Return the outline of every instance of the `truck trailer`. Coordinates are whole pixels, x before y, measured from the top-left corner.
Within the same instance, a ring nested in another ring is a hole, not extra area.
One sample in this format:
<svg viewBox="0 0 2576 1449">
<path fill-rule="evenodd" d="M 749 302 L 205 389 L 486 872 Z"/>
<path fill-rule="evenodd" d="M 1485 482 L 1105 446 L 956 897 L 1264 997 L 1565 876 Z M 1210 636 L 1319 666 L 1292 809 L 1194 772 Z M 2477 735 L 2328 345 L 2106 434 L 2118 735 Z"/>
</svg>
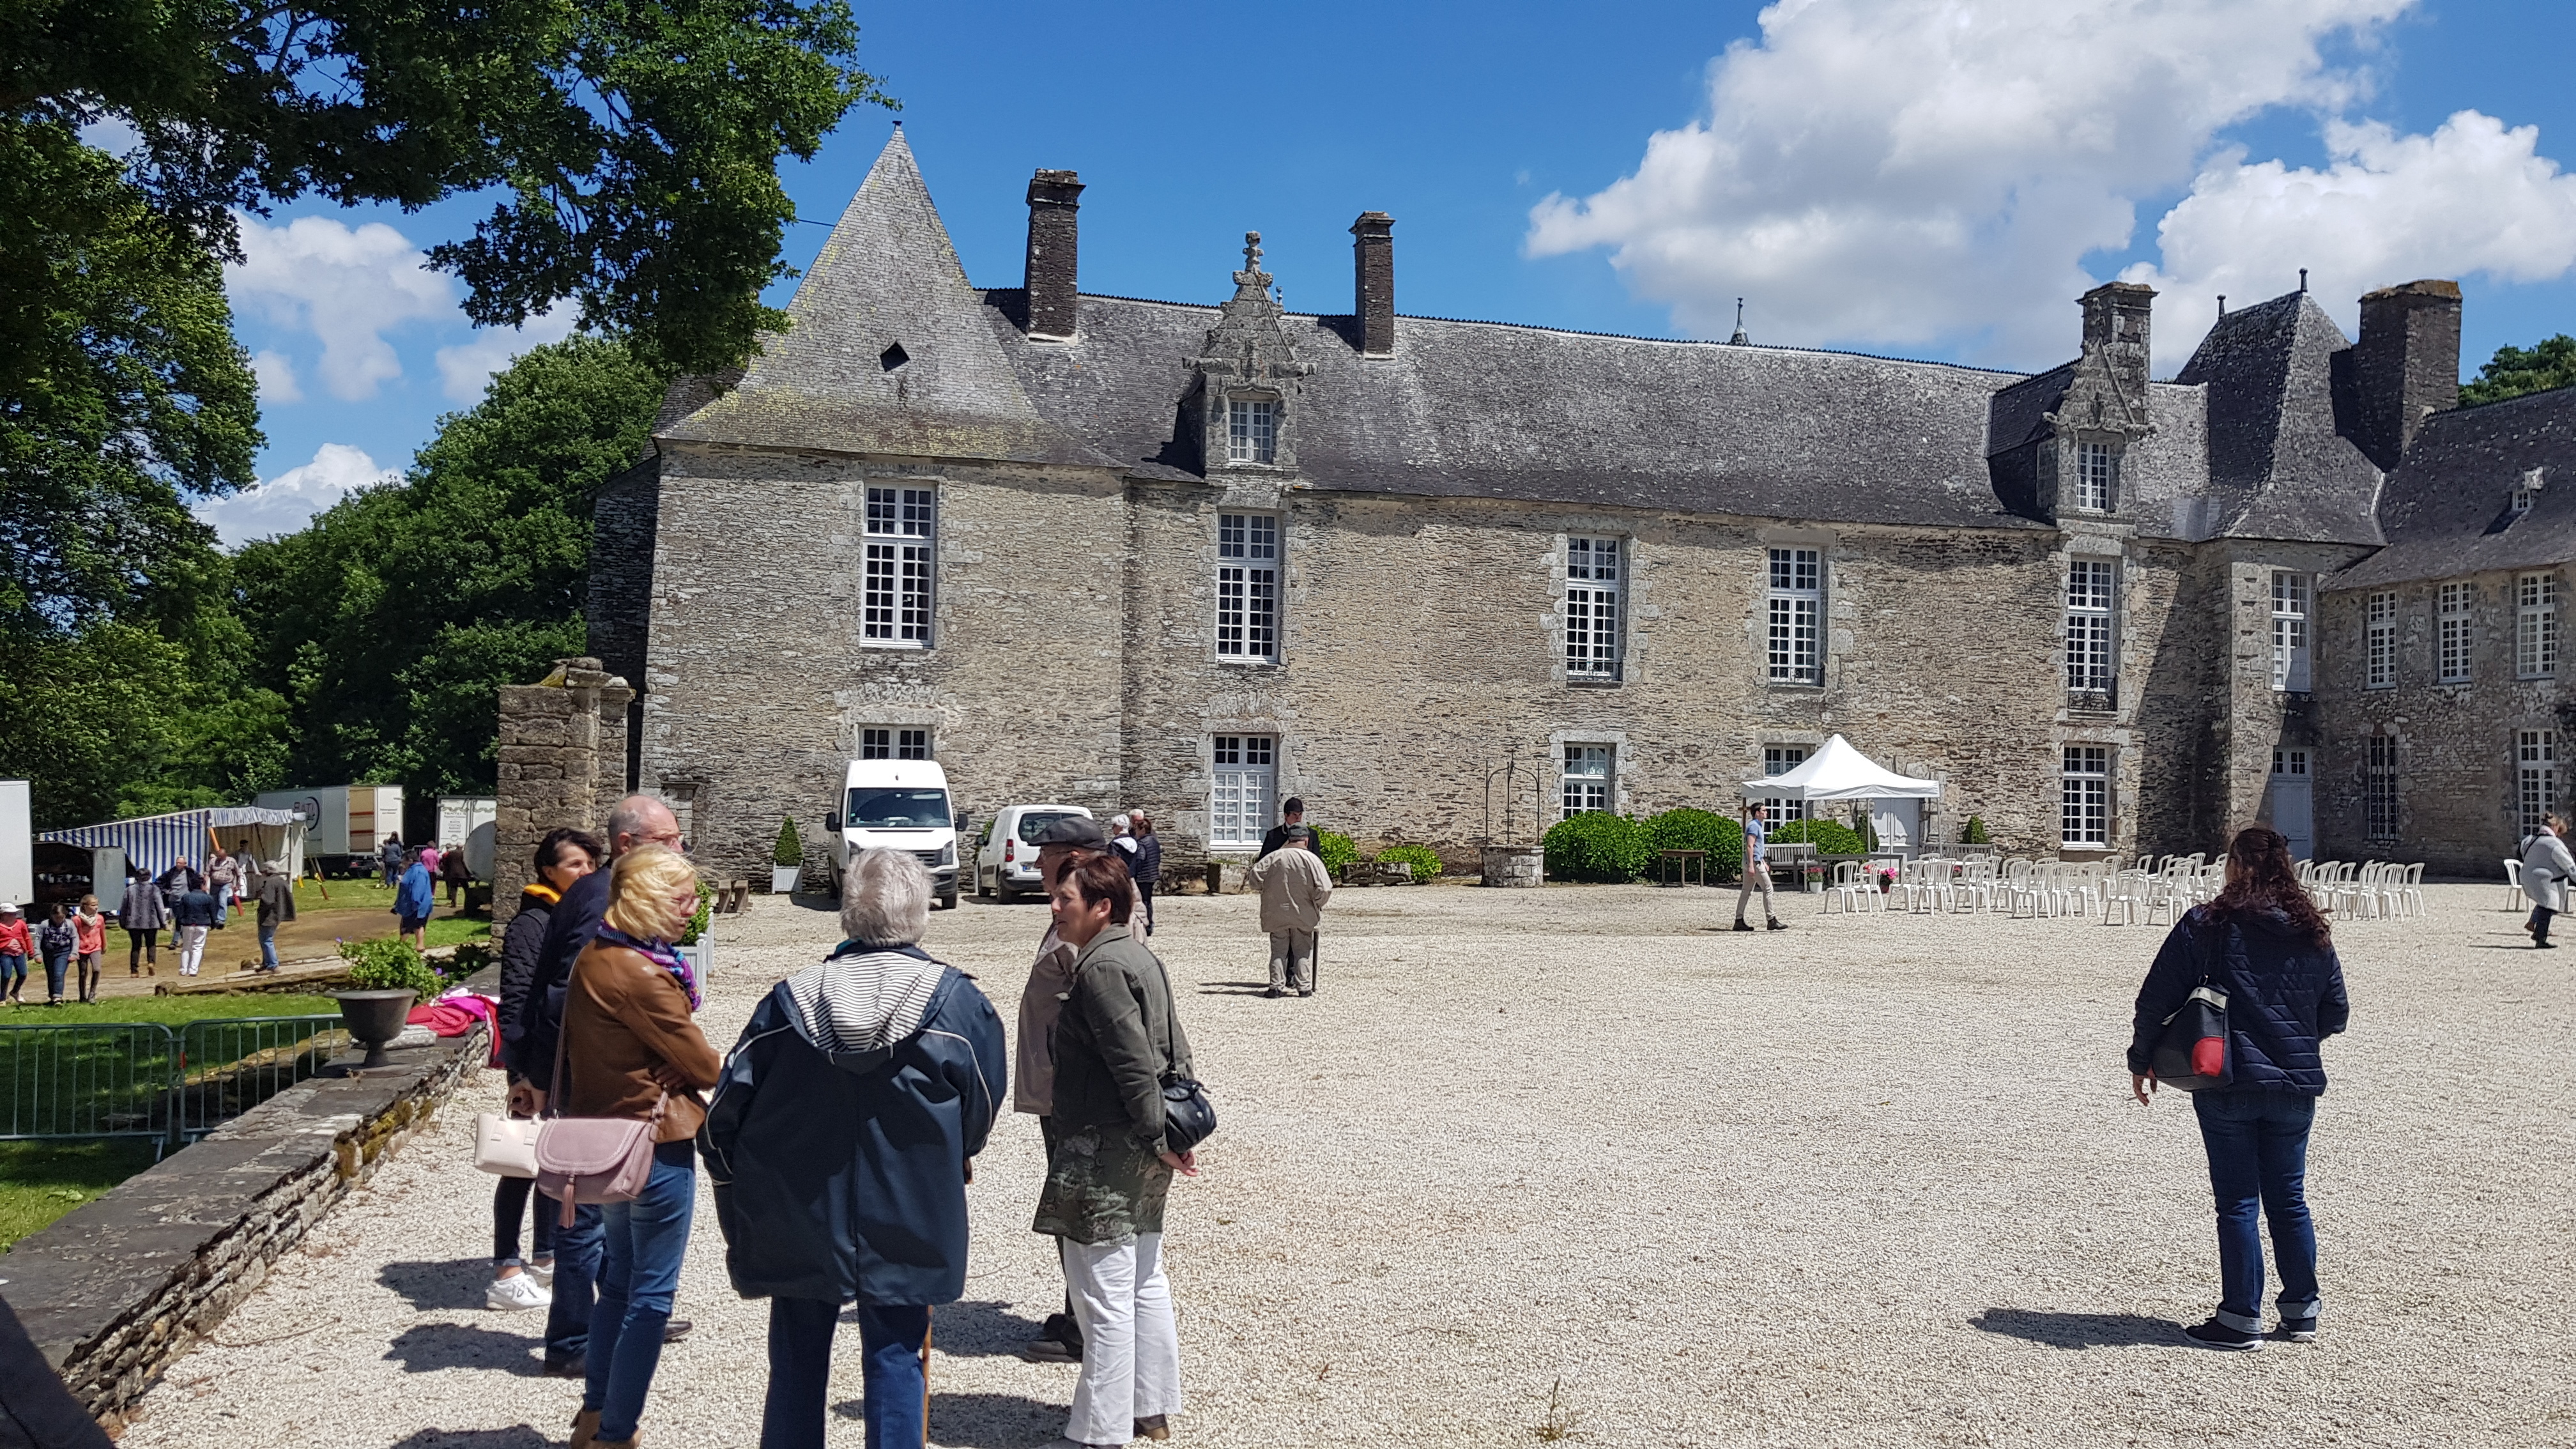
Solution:
<svg viewBox="0 0 2576 1449">
<path fill-rule="evenodd" d="M 380 871 L 377 853 L 387 836 L 400 836 L 405 793 L 399 785 L 356 784 L 261 792 L 253 802 L 262 808 L 293 810 L 307 822 L 305 853 L 308 866 L 326 876 L 366 876 Z"/>
</svg>

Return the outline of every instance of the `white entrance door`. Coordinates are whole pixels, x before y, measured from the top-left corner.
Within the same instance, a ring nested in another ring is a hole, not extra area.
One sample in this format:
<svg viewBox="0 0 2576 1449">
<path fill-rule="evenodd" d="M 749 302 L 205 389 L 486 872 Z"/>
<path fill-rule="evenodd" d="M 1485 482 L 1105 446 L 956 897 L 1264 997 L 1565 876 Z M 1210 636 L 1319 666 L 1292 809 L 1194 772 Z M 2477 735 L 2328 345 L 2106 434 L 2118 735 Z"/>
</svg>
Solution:
<svg viewBox="0 0 2576 1449">
<path fill-rule="evenodd" d="M 1880 799 L 1870 802 L 1870 819 L 1879 850 L 1913 852 L 1921 845 L 1921 801 L 1914 799 Z"/>
<path fill-rule="evenodd" d="M 2293 860 L 2314 858 L 2313 826 L 2313 779 L 2310 768 L 2311 752 L 2304 748 L 2280 748 L 2275 750 L 2269 790 L 2269 815 L 2272 826 L 2285 837 Z"/>
</svg>

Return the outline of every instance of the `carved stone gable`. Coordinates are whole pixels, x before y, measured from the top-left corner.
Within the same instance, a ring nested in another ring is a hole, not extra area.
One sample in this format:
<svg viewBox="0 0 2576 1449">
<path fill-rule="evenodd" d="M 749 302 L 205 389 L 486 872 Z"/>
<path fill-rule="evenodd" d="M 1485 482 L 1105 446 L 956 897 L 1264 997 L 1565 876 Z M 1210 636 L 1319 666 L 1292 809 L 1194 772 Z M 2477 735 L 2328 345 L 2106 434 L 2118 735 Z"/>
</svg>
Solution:
<svg viewBox="0 0 2576 1449">
<path fill-rule="evenodd" d="M 1302 381 L 1314 368 L 1296 357 L 1283 325 L 1283 310 L 1271 294 L 1272 275 L 1261 269 L 1260 235 L 1246 233 L 1245 268 L 1232 274 L 1237 290 L 1222 308 L 1199 353 L 1189 362 L 1196 375 L 1192 398 L 1200 420 L 1206 472 L 1246 465 L 1293 471 L 1294 420 Z M 1230 406 L 1237 402 L 1269 404 L 1271 454 L 1267 462 L 1230 459 Z"/>
<path fill-rule="evenodd" d="M 2045 418 L 2063 436 L 2075 434 L 2116 434 L 2119 441 L 2132 441 L 2153 432 L 2144 395 L 2132 396 L 2123 386 L 2103 345 L 2087 341 L 2056 411 Z"/>
</svg>

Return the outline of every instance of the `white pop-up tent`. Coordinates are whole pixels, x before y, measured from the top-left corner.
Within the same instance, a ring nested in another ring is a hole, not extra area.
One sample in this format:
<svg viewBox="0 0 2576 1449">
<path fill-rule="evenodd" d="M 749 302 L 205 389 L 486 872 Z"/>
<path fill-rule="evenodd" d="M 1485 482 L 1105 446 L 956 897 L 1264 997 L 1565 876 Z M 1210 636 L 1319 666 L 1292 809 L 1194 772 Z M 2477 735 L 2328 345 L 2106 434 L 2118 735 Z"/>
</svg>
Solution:
<svg viewBox="0 0 2576 1449">
<path fill-rule="evenodd" d="M 1921 801 L 1942 798 L 1940 781 L 1897 775 L 1875 764 L 1837 733 L 1805 761 L 1781 775 L 1744 781 L 1743 789 L 1746 799 L 1792 799 L 1807 802 L 1879 801 L 1902 802 L 1890 808 L 1872 804 L 1872 826 L 1883 847 L 1910 850 L 1922 844 Z"/>
</svg>

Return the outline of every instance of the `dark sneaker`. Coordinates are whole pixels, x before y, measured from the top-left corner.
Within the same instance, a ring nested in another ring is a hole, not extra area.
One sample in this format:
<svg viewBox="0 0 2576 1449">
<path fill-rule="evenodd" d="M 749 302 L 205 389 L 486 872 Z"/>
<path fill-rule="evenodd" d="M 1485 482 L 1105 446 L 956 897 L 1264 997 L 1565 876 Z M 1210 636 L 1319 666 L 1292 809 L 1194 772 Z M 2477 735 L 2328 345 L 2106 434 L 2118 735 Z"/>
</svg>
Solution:
<svg viewBox="0 0 2576 1449">
<path fill-rule="evenodd" d="M 1079 1363 L 1082 1356 L 1082 1341 L 1078 1326 L 1069 1315 L 1057 1313 L 1048 1315 L 1038 1335 L 1020 1351 L 1022 1358 L 1035 1362 Z"/>
<path fill-rule="evenodd" d="M 578 1353 L 565 1355 L 550 1354 L 544 1357 L 543 1371 L 546 1376 L 579 1379 L 586 1378 L 586 1356 Z"/>
<path fill-rule="evenodd" d="M 1733 925 L 1733 930 L 1739 932 L 1751 932 L 1757 929 L 1740 919 Z"/>
<path fill-rule="evenodd" d="M 1171 1438 L 1166 1415 L 1155 1415 L 1135 1419 L 1133 1425 L 1135 1437 L 1155 1441 L 1164 1441 Z"/>
<path fill-rule="evenodd" d="M 2544 939 L 2536 939 L 2534 944 L 2537 949 L 2555 949 L 2555 943 Z"/>
<path fill-rule="evenodd" d="M 2315 1341 L 2317 1334 L 2317 1320 L 2314 1316 L 2301 1319 L 2285 1318 L 2279 1321 L 2277 1336 L 2286 1341 L 2298 1343 L 2307 1343 Z"/>
<path fill-rule="evenodd" d="M 666 1345 L 681 1342 L 692 1332 L 694 1326 L 693 1321 L 675 1318 L 667 1320 L 663 1335 L 663 1341 Z"/>
<path fill-rule="evenodd" d="M 1282 995 L 1282 989 L 1276 986 L 1265 988 L 1263 995 L 1268 999 L 1279 999 Z"/>
<path fill-rule="evenodd" d="M 2259 1335 L 2230 1327 L 2214 1318 L 2204 1323 L 2183 1329 L 2183 1336 L 2193 1344 L 2208 1349 L 2231 1352 L 2255 1350 L 2261 1348 L 2262 1340 Z"/>
<path fill-rule="evenodd" d="M 1776 919 L 1772 919 L 1767 922 L 1767 930 L 1777 931 L 1789 929 L 1787 924 Z"/>
</svg>

